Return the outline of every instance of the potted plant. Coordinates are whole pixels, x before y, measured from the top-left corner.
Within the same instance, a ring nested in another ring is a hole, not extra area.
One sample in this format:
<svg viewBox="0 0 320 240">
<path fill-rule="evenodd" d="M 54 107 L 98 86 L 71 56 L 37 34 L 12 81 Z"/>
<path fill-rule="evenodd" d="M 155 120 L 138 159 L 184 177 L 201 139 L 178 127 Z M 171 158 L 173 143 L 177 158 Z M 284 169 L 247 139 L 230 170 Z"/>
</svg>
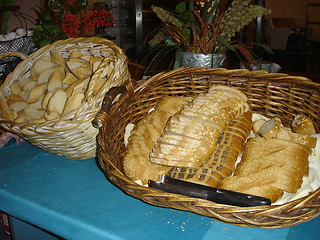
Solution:
<svg viewBox="0 0 320 240">
<path fill-rule="evenodd" d="M 251 22 L 257 18 L 270 13 L 270 10 L 263 7 L 252 4 L 252 0 L 233 0 L 230 5 L 225 9 L 221 8 L 220 0 L 195 1 L 191 0 L 189 2 L 183 1 L 176 6 L 175 11 L 171 11 L 158 6 L 152 6 L 153 11 L 161 21 L 160 25 L 152 35 L 147 36 L 146 40 L 149 45 L 149 54 L 156 53 L 156 57 L 152 60 L 155 61 L 162 57 L 167 53 L 172 50 L 176 51 L 176 57 L 175 68 L 184 65 L 191 66 L 220 67 L 224 60 L 226 52 L 230 50 L 237 54 L 242 53 L 246 49 L 243 44 L 233 40 L 237 33 Z M 250 56 L 249 52 L 244 54 L 245 57 Z"/>
</svg>

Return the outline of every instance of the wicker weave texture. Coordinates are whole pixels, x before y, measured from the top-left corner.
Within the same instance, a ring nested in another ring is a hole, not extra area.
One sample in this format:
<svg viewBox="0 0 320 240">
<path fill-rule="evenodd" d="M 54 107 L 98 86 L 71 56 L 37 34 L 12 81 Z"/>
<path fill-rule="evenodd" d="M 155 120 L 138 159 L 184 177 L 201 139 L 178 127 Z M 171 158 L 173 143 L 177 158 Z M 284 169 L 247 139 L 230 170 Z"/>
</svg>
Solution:
<svg viewBox="0 0 320 240">
<path fill-rule="evenodd" d="M 58 53 L 65 59 L 69 57 L 72 51 L 76 50 L 85 55 L 90 55 L 103 58 L 104 59 L 97 69 L 92 75 L 89 81 L 87 89 L 85 93 L 85 101 L 76 109 L 56 119 L 47 121 L 43 123 L 19 123 L 9 120 L 0 115 L 0 124 L 3 128 L 20 136 L 34 145 L 49 152 L 72 159 L 88 159 L 96 156 L 96 137 L 99 131 L 92 126 L 92 121 L 100 109 L 106 92 L 112 87 L 120 85 L 126 80 L 130 78 L 130 74 L 128 70 L 128 61 L 124 51 L 112 42 L 106 39 L 94 37 L 89 38 L 72 38 L 55 42 L 42 48 L 28 56 L 17 53 L 4 53 L 3 56 L 13 55 L 18 56 L 23 60 L 7 77 L 0 89 L 0 95 L 7 96 L 10 92 L 10 86 L 20 77 L 28 78 L 30 75 L 30 70 L 36 60 L 44 56 L 49 56 L 51 51 Z M 92 94 L 94 82 L 100 78 L 100 74 L 107 68 L 112 69 L 105 82 L 98 93 L 94 95 Z"/>
<path fill-rule="evenodd" d="M 122 157 L 125 149 L 124 140 L 125 127 L 130 123 L 136 123 L 145 116 L 161 97 L 168 95 L 194 96 L 207 90 L 212 84 L 221 84 L 236 87 L 246 93 L 255 112 L 269 117 L 276 116 L 280 117 L 284 125 L 288 126 L 296 114 L 305 114 L 313 120 L 316 130 L 320 132 L 320 85 L 304 78 L 275 73 L 270 74 L 262 71 L 252 72 L 245 70 L 210 69 L 198 68 L 180 68 L 172 71 L 160 73 L 148 79 L 137 84 L 127 82 L 123 86 L 112 89 L 106 96 L 106 100 L 102 109 L 96 116 L 94 122 L 96 126 L 101 126 L 98 138 L 99 151 L 98 155 L 100 164 L 110 180 L 127 194 L 153 205 L 187 211 L 209 217 L 213 219 L 237 225 L 264 228 L 286 228 L 307 221 L 316 217 L 320 214 L 320 189 L 303 198 L 280 205 L 253 207 L 240 207 L 218 204 L 208 201 L 174 194 L 138 185 L 125 175 L 122 165 Z M 120 99 L 113 101 L 116 95 Z"/>
</svg>

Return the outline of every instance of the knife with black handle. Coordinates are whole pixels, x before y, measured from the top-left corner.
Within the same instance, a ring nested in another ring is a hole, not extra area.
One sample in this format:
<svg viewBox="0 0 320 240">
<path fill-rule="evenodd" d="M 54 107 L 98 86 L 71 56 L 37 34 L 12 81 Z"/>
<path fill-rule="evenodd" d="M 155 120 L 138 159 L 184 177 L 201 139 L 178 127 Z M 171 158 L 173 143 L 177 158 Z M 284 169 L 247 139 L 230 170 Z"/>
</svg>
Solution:
<svg viewBox="0 0 320 240">
<path fill-rule="evenodd" d="M 159 181 L 155 181 L 149 180 L 149 187 L 165 191 L 171 193 L 179 194 L 191 197 L 199 198 L 209 200 L 216 203 L 223 204 L 245 207 L 261 206 L 266 205 L 270 205 L 271 201 L 266 198 L 254 195 L 251 195 L 219 188 L 215 188 L 203 185 L 185 181 L 172 178 L 168 176 L 164 175 L 160 175 Z"/>
</svg>

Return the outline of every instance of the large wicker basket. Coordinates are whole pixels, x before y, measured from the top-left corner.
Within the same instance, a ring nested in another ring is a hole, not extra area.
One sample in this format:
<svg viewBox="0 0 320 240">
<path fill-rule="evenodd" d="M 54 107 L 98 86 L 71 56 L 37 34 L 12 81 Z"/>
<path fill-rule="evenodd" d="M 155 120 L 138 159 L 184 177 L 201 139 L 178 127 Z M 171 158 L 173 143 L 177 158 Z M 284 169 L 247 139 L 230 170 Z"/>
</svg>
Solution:
<svg viewBox="0 0 320 240">
<path fill-rule="evenodd" d="M 8 52 L 1 55 L 1 57 L 12 56 L 18 56 L 24 60 L 16 66 L 13 72 L 9 74 L 0 88 L 0 95 L 7 96 L 10 92 L 10 86 L 20 77 L 28 78 L 30 75 L 30 70 L 36 60 L 43 56 L 48 56 L 52 50 L 67 59 L 73 50 L 77 50 L 84 55 L 89 55 L 100 57 L 104 59 L 97 69 L 91 76 L 85 95 L 85 101 L 75 110 L 56 119 L 47 121 L 43 123 L 31 123 L 27 122 L 21 123 L 9 120 L 0 114 L 0 126 L 6 130 L 12 132 L 26 140 L 32 144 L 46 151 L 60 155 L 72 159 L 88 159 L 96 156 L 96 137 L 99 131 L 92 126 L 92 121 L 100 109 L 106 92 L 113 86 L 121 85 L 124 81 L 130 78 L 130 74 L 128 70 L 128 61 L 124 51 L 112 42 L 106 39 L 94 37 L 88 38 L 73 38 L 57 41 L 38 50 L 28 56 L 17 52 Z M 92 83 L 98 80 L 100 73 L 110 66 L 111 70 L 99 93 L 95 95 L 92 94 Z"/>
<path fill-rule="evenodd" d="M 265 228 L 280 228 L 289 227 L 307 221 L 316 217 L 320 214 L 320 189 L 303 198 L 280 205 L 252 207 L 239 207 L 214 203 L 209 201 L 165 192 L 139 185 L 131 180 L 125 175 L 122 164 L 122 157 L 125 149 L 124 140 L 125 127 L 129 123 L 136 123 L 147 114 L 163 95 L 175 95 L 192 96 L 205 91 L 213 84 L 222 84 L 236 87 L 246 93 L 255 112 L 268 116 L 279 116 L 287 127 L 296 114 L 302 113 L 312 118 L 318 133 L 320 129 L 320 84 L 301 77 L 296 77 L 283 74 L 261 72 L 263 71 L 251 72 L 244 70 L 210 69 L 196 68 L 181 68 L 168 72 L 160 73 L 148 79 L 135 84 L 129 81 L 122 86 L 112 89 L 107 93 L 102 110 L 97 115 L 94 121 L 96 127 L 100 127 L 100 132 L 98 136 L 98 157 L 101 166 L 110 180 L 127 194 L 153 205 L 187 211 L 209 217 L 213 219 L 237 225 Z M 119 97 L 118 101 L 113 101 L 115 96 Z"/>
</svg>

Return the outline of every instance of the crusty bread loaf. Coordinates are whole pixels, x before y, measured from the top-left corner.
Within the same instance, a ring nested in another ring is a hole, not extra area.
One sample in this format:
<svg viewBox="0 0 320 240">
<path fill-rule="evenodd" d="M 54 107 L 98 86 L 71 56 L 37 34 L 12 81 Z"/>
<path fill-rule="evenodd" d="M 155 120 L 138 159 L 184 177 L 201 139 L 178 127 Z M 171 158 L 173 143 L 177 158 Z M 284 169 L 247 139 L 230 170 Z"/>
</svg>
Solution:
<svg viewBox="0 0 320 240">
<path fill-rule="evenodd" d="M 220 135 L 231 121 L 250 109 L 249 105 L 245 100 L 246 98 L 244 94 L 232 88 L 224 86 L 215 86 L 210 88 L 209 92 L 200 94 L 194 98 L 192 102 L 185 104 L 181 110 L 173 115 L 168 121 L 163 133 L 158 140 L 150 155 L 150 160 L 154 163 L 172 166 L 183 167 L 199 168 L 203 160 L 207 160 L 216 149 L 217 145 L 217 141 Z"/>
<path fill-rule="evenodd" d="M 303 175 L 304 176 L 308 174 L 308 157 L 311 152 L 310 148 L 300 144 L 275 138 L 268 139 L 261 137 L 253 137 L 248 139 L 241 161 L 237 166 L 233 176 L 223 179 L 221 183 L 220 187 L 235 191 L 246 192 L 246 193 L 253 192 L 260 196 L 266 197 L 274 201 L 281 197 L 284 191 L 287 192 L 294 193 L 301 187 Z M 273 192 L 265 191 L 270 187 L 282 190 Z M 259 187 L 263 187 L 260 193 L 259 191 Z"/>
<path fill-rule="evenodd" d="M 252 125 L 252 111 L 248 111 L 231 122 L 223 133 L 219 137 L 217 143 L 217 147 L 216 151 L 212 154 L 208 160 L 203 162 L 199 168 L 176 167 L 172 167 L 168 173 L 170 177 L 188 181 L 189 181 L 206 185 L 213 187 L 217 187 L 222 179 L 230 175 L 234 172 L 235 167 L 235 163 L 237 159 L 242 152 L 244 147 L 244 144 L 250 132 Z"/>
<path fill-rule="evenodd" d="M 155 109 L 138 122 L 131 131 L 126 150 L 124 155 L 123 162 L 124 170 L 128 177 L 135 181 L 136 180 L 141 180 L 143 184 L 147 183 L 149 179 L 154 180 L 158 180 L 159 174 L 166 174 L 170 168 L 166 166 L 156 164 L 149 162 L 149 153 L 151 152 L 152 148 L 161 134 L 166 123 L 169 117 L 173 115 L 177 111 L 187 102 L 187 99 L 182 97 L 176 97 L 164 96 L 156 106 Z"/>
</svg>

